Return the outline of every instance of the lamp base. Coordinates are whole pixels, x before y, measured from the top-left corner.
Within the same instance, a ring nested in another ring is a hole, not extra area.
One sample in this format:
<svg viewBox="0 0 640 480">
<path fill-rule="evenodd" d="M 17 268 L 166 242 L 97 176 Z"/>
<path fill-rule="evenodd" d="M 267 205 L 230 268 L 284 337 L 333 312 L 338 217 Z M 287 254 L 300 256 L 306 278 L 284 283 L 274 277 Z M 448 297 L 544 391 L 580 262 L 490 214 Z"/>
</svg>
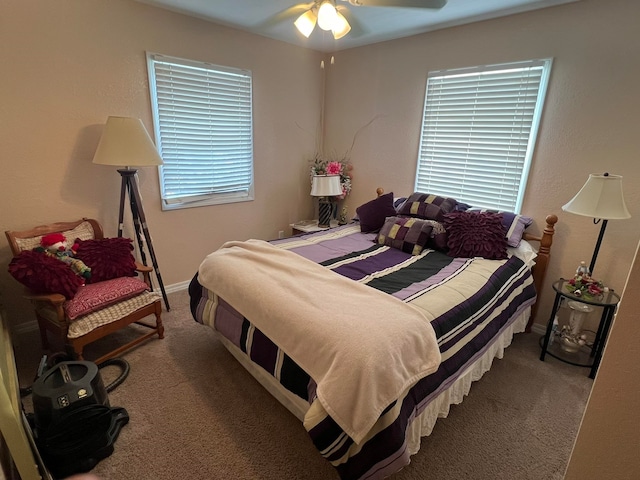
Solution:
<svg viewBox="0 0 640 480">
<path fill-rule="evenodd" d="M 331 202 L 324 197 L 319 199 L 319 212 L 318 227 L 323 228 L 329 228 L 330 226 L 331 215 L 333 210 Z"/>
</svg>

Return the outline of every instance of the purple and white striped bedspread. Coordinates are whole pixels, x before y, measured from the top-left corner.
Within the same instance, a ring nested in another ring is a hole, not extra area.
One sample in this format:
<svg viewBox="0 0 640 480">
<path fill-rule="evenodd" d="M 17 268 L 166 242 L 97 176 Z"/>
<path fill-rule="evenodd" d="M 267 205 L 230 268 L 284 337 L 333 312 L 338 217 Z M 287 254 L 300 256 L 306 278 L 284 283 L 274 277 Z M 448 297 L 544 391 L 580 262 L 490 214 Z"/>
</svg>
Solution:
<svg viewBox="0 0 640 480">
<path fill-rule="evenodd" d="M 376 234 L 360 234 L 358 223 L 321 232 L 272 241 L 274 245 L 294 252 L 323 265 L 346 277 L 392 295 L 418 308 L 431 320 L 443 359 L 437 371 L 419 381 L 385 410 L 365 441 L 358 445 L 348 437 L 315 400 L 315 382 L 268 338 L 222 299 L 202 287 L 195 276 L 190 286 L 191 306 L 194 317 L 199 322 L 211 325 L 245 353 L 250 359 L 276 378 L 285 388 L 309 402 L 310 406 L 304 425 L 319 452 L 332 463 L 343 479 L 382 478 L 393 473 L 409 463 L 405 433 L 408 426 L 426 407 L 432 399 L 451 385 L 523 311 L 535 302 L 536 295 L 530 270 L 522 261 L 514 256 L 504 261 L 453 258 L 439 252 L 428 250 L 417 256 L 406 254 L 398 250 L 373 243 Z"/>
</svg>

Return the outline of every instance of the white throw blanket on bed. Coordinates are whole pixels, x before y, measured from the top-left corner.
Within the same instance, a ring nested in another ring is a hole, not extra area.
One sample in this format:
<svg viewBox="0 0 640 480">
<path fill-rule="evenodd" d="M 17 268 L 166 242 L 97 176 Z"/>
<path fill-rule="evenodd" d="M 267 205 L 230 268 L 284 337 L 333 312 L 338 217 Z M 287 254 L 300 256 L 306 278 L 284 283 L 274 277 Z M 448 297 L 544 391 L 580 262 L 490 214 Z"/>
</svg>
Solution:
<svg viewBox="0 0 640 480">
<path fill-rule="evenodd" d="M 200 283 L 229 303 L 273 341 L 317 382 L 317 398 L 332 418 L 356 443 L 360 443 L 382 412 L 405 390 L 421 378 L 434 372 L 440 363 L 440 355 L 432 325 L 418 310 L 389 295 L 346 278 L 294 253 L 280 249 L 260 240 L 251 240 L 244 242 L 227 242 L 220 249 L 206 257 L 198 271 Z"/>
</svg>

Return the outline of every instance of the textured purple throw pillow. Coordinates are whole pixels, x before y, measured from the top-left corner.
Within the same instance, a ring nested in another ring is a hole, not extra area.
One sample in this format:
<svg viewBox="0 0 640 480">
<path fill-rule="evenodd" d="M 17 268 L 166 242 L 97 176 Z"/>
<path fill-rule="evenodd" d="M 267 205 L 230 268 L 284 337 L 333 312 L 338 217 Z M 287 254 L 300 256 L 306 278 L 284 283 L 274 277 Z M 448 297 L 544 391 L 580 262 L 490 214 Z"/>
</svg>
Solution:
<svg viewBox="0 0 640 480">
<path fill-rule="evenodd" d="M 132 254 L 133 249 L 132 240 L 128 238 L 116 237 L 117 238 L 95 239 L 82 241 L 78 242 L 78 247 L 75 257 L 78 258 L 91 268 L 91 277 L 88 283 L 95 283 L 120 277 L 132 276 L 136 276 L 136 267 L 135 260 Z"/>
<path fill-rule="evenodd" d="M 32 251 L 22 251 L 22 252 L 11 260 L 8 269 L 9 273 L 18 281 L 37 294 L 61 294 L 68 299 L 72 299 L 78 290 L 84 283 L 84 279 L 74 273 L 70 267 L 65 263 L 42 252 Z"/>
<path fill-rule="evenodd" d="M 394 203 L 393 192 L 382 195 L 360 206 L 356 210 L 360 223 L 361 232 L 367 233 L 372 232 L 377 232 L 383 225 L 387 217 L 396 215 L 396 211 L 394 207 Z"/>
<path fill-rule="evenodd" d="M 419 255 L 426 246 L 433 228 L 427 221 L 410 217 L 389 217 L 385 221 L 376 239 L 377 243 L 401 250 L 402 251 L 414 255 Z"/>
<path fill-rule="evenodd" d="M 489 259 L 507 259 L 507 240 L 505 236 L 505 229 L 502 223 L 502 215 L 497 213 L 483 212 L 474 213 L 468 212 L 453 212 L 446 215 L 444 222 L 447 233 L 447 243 L 449 250 L 448 255 L 455 257 L 469 258 L 478 257 Z"/>
<path fill-rule="evenodd" d="M 505 211 L 491 210 L 472 207 L 467 211 L 472 212 L 489 212 L 502 214 L 502 223 L 505 228 L 505 234 L 508 246 L 513 247 L 518 247 L 523 236 L 525 229 L 533 223 L 533 218 L 511 212 Z"/>
</svg>

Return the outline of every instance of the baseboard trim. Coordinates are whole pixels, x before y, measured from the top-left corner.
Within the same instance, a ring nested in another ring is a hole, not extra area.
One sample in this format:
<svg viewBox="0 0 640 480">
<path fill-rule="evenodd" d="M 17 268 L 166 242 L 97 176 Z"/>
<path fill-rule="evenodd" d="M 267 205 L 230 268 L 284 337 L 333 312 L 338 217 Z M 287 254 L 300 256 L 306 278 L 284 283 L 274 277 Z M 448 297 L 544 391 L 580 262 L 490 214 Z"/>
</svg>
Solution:
<svg viewBox="0 0 640 480">
<path fill-rule="evenodd" d="M 531 328 L 531 332 L 534 333 L 542 335 L 545 335 L 546 331 L 546 327 L 545 326 L 540 324 L 534 323 Z"/>
<path fill-rule="evenodd" d="M 25 322 L 19 324 L 12 328 L 13 332 L 17 335 L 29 334 L 30 333 L 38 330 L 38 325 L 36 319 L 31 321 Z M 165 290 L 167 294 L 178 292 L 187 289 L 190 283 L 190 279 L 186 281 L 166 286 L 165 285 Z"/>
<path fill-rule="evenodd" d="M 185 281 L 170 285 L 169 286 L 165 286 L 165 289 L 167 293 L 173 293 L 187 289 L 191 281 L 192 280 L 188 280 L 186 281 Z"/>
</svg>

